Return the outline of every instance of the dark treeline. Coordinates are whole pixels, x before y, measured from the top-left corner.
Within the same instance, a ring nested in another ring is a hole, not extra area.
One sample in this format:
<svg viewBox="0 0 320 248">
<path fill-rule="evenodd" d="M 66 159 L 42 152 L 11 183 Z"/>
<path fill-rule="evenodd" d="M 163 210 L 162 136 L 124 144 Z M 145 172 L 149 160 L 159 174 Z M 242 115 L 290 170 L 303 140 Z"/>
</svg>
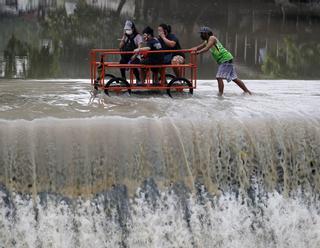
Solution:
<svg viewBox="0 0 320 248">
<path fill-rule="evenodd" d="M 140 31 L 147 25 L 154 27 L 163 22 L 172 25 L 174 31 L 178 36 L 184 48 L 188 48 L 200 42 L 197 31 L 201 25 L 207 25 L 213 28 L 214 32 L 227 48 L 235 55 L 242 77 L 255 78 L 267 77 L 276 78 L 319 78 L 320 72 L 311 69 L 319 65 L 318 58 L 320 54 L 320 1 L 258 0 L 244 1 L 238 0 L 202 0 L 198 1 L 188 0 L 163 0 L 159 1 L 143 0 L 115 0 L 111 1 L 95 0 L 64 1 L 53 0 L 49 1 L 40 1 L 41 5 L 20 6 L 17 1 L 8 1 L 4 4 L 0 2 L 0 30 L 3 35 L 0 36 L 0 77 L 23 77 L 34 78 L 57 77 L 88 77 L 88 55 L 91 48 L 116 48 L 126 19 L 134 20 Z M 215 65 L 208 54 L 200 57 L 200 77 L 213 77 Z"/>
</svg>

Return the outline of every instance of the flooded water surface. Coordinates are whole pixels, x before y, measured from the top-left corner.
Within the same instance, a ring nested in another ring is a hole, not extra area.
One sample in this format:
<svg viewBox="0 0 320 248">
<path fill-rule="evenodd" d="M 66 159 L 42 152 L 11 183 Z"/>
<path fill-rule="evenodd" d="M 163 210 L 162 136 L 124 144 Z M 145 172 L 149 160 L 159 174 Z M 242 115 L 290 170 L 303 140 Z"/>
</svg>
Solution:
<svg viewBox="0 0 320 248">
<path fill-rule="evenodd" d="M 161 1 L 125 0 L 73 1 L 69 0 L 43 1 L 20 0 L 16 1 L 0 1 L 0 29 L 2 34 L 0 38 L 0 77 L 15 78 L 85 78 L 89 76 L 88 66 L 89 50 L 95 48 L 118 48 L 119 40 L 122 36 L 125 20 L 133 20 L 140 32 L 148 25 L 154 28 L 156 36 L 158 25 L 162 23 L 171 24 L 173 33 L 177 35 L 183 48 L 191 48 L 201 42 L 198 32 L 200 26 L 206 25 L 212 28 L 215 34 L 224 45 L 233 53 L 241 78 L 289 78 L 312 79 L 319 78 L 319 71 L 314 69 L 320 66 L 319 62 L 320 40 L 320 9 L 318 1 L 281 1 L 277 0 L 233 1 L 205 1 L 178 0 L 172 1 L 167 0 Z M 216 67 L 208 53 L 200 57 L 200 77 L 213 78 Z"/>
</svg>

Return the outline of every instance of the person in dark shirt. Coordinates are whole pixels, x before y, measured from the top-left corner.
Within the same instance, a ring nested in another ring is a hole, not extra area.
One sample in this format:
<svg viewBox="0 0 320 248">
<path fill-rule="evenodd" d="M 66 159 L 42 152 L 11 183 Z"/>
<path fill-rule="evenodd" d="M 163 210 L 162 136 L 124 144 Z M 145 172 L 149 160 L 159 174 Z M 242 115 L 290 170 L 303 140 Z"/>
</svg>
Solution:
<svg viewBox="0 0 320 248">
<path fill-rule="evenodd" d="M 175 35 L 171 33 L 171 26 L 166 24 L 160 24 L 158 27 L 159 40 L 162 46 L 163 51 L 164 50 L 181 50 L 181 46 L 179 40 Z M 185 57 L 183 53 L 181 52 L 178 52 L 174 53 L 166 53 L 164 56 L 164 64 L 176 64 L 174 65 L 180 64 L 184 64 L 185 62 Z M 180 76 L 181 72 L 177 69 L 179 68 L 174 68 L 174 73 L 175 71 L 176 76 Z"/>
<path fill-rule="evenodd" d="M 137 54 L 138 53 L 145 51 L 158 51 L 162 50 L 162 48 L 161 44 L 158 39 L 155 38 L 153 29 L 148 26 L 142 31 L 144 41 L 146 42 L 146 47 L 138 48 L 134 50 Z M 149 53 L 148 55 L 141 60 L 141 64 L 150 65 L 159 65 L 163 64 L 163 54 L 161 53 Z M 146 69 L 141 69 L 141 76 L 142 84 L 144 84 L 146 76 Z M 156 76 L 154 78 L 154 82 L 158 82 L 158 77 Z M 154 69 L 156 70 L 151 70 L 154 72 L 158 70 L 159 69 Z M 155 76 L 157 73 L 154 73 Z"/>
<path fill-rule="evenodd" d="M 142 36 L 139 34 L 133 22 L 129 20 L 127 20 L 124 27 L 124 32 L 119 45 L 121 51 L 125 51 L 126 52 L 130 51 L 134 51 L 134 49 L 141 47 L 143 42 Z M 140 62 L 136 57 L 131 54 L 122 54 L 121 57 L 120 64 L 129 64 L 127 63 L 137 64 Z M 133 69 L 134 74 L 138 82 L 139 80 L 140 82 L 140 77 L 138 69 Z M 120 69 L 122 78 L 126 79 L 126 68 L 122 68 Z"/>
</svg>

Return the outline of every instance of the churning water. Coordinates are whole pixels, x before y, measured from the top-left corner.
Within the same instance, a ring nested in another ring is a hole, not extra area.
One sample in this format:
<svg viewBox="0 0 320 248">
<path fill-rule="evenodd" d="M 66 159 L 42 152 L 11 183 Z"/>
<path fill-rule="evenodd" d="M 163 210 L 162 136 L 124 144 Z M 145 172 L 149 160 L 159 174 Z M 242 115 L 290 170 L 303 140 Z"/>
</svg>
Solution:
<svg viewBox="0 0 320 248">
<path fill-rule="evenodd" d="M 320 81 L 249 81 L 245 84 L 255 93 L 251 96 L 245 95 L 234 84 L 226 84 L 224 98 L 217 97 L 217 84 L 212 81 L 200 81 L 194 96 L 170 99 L 166 94 L 149 94 L 143 93 L 110 97 L 100 94 L 92 99 L 88 80 L 16 81 L 0 81 L 0 247 L 247 247 L 320 247 Z"/>
</svg>

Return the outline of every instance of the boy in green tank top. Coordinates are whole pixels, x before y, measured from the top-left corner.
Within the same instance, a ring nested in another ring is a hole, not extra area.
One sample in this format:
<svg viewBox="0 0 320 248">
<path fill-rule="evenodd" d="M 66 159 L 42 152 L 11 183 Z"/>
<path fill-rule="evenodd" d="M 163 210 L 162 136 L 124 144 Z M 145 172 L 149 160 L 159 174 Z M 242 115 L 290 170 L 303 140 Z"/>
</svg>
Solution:
<svg viewBox="0 0 320 248">
<path fill-rule="evenodd" d="M 218 82 L 219 96 L 223 96 L 224 86 L 223 79 L 225 79 L 229 82 L 232 81 L 236 83 L 245 93 L 252 94 L 245 85 L 237 76 L 233 62 L 233 57 L 231 53 L 226 49 L 223 46 L 217 38 L 213 34 L 212 30 L 207 27 L 201 27 L 200 32 L 201 38 L 204 42 L 198 46 L 191 49 L 196 51 L 197 54 L 201 54 L 210 50 L 212 56 L 216 61 L 219 65 L 217 75 L 216 73 L 216 78 Z"/>
</svg>

